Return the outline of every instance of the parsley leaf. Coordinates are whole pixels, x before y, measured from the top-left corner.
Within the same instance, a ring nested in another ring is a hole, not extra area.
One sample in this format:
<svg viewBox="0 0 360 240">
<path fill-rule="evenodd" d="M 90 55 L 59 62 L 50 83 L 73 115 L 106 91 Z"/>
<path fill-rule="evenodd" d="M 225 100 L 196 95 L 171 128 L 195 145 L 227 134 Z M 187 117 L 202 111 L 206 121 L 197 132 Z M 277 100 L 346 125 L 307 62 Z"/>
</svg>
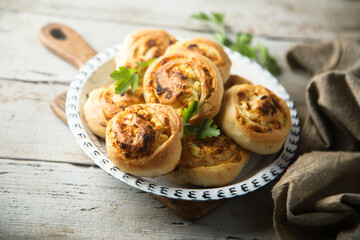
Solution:
<svg viewBox="0 0 360 240">
<path fill-rule="evenodd" d="M 112 73 L 110 75 L 113 79 L 117 80 L 115 84 L 115 94 L 122 94 L 128 90 L 131 82 L 131 80 L 134 76 L 135 74 L 132 69 L 124 67 L 119 67 L 119 70 L 116 70 Z"/>
<path fill-rule="evenodd" d="M 183 123 L 187 123 L 198 111 L 199 110 L 198 101 L 193 101 L 189 106 L 188 108 L 184 108 L 182 112 L 183 119 Z"/>
<path fill-rule="evenodd" d="M 131 75 L 131 70 L 127 68 L 122 66 L 123 67 L 119 67 L 119 70 L 116 70 L 110 74 L 110 77 L 114 78 L 112 79 L 120 80 L 124 80 L 128 79 Z"/>
<path fill-rule="evenodd" d="M 275 75 L 279 75 L 281 73 L 281 69 L 278 66 L 275 59 L 270 56 L 268 52 L 268 48 L 264 47 L 262 44 L 258 44 L 258 51 L 260 56 L 258 62 L 263 66 L 268 69 L 271 73 Z"/>
<path fill-rule="evenodd" d="M 210 20 L 210 16 L 209 18 L 205 13 L 201 12 L 197 14 L 193 14 L 191 17 L 196 19 L 203 20 Z"/>
<path fill-rule="evenodd" d="M 254 59 L 256 56 L 257 52 L 256 48 L 252 47 L 251 45 L 252 37 L 250 34 L 238 33 L 237 35 L 236 42 L 230 46 L 231 49 L 240 53 L 250 58 L 250 59 Z"/>
<path fill-rule="evenodd" d="M 131 92 L 135 92 L 139 82 L 139 78 L 142 78 L 143 70 L 145 68 L 149 66 L 152 62 L 156 60 L 156 58 L 153 59 L 145 62 L 137 62 L 138 68 L 128 68 L 120 65 L 119 70 L 117 70 L 113 71 L 110 75 L 110 77 L 116 80 L 115 87 L 115 94 L 122 94 L 127 91 L 128 91 L 131 85 Z"/>
<path fill-rule="evenodd" d="M 217 13 L 212 13 L 213 19 L 215 23 L 221 27 L 225 24 L 224 23 L 225 14 Z"/>
<path fill-rule="evenodd" d="M 202 12 L 194 14 L 190 17 L 197 19 L 214 23 L 218 27 L 214 32 L 214 37 L 216 41 L 225 46 L 229 47 L 233 50 L 238 52 L 245 56 L 256 61 L 265 68 L 269 70 L 269 72 L 276 76 L 280 74 L 281 70 L 277 64 L 276 60 L 270 56 L 267 48 L 259 44 L 258 47 L 252 46 L 252 35 L 244 33 L 238 32 L 236 38 L 235 42 L 228 38 L 226 34 L 225 25 L 225 14 L 217 13 L 213 12 L 210 16 Z"/>
<path fill-rule="evenodd" d="M 220 131 L 214 123 L 213 125 L 213 120 L 211 119 L 204 119 L 201 125 L 199 132 L 197 133 L 197 137 L 201 139 L 203 139 L 207 137 L 212 137 L 220 135 Z"/>
<path fill-rule="evenodd" d="M 137 62 L 137 65 L 141 67 L 147 67 L 158 58 L 154 58 L 150 60 L 145 62 Z"/>
<path fill-rule="evenodd" d="M 252 35 L 249 34 L 239 33 L 237 35 L 237 44 L 240 45 L 247 45 L 251 44 L 252 39 Z"/>
<path fill-rule="evenodd" d="M 200 129 L 199 126 L 200 125 L 192 125 L 188 123 L 187 123 L 185 124 L 184 125 L 184 133 L 187 135 L 196 135 L 198 134 Z"/>
<path fill-rule="evenodd" d="M 188 108 L 184 108 L 182 112 L 183 116 L 184 129 L 184 133 L 187 135 L 196 135 L 197 137 L 198 138 L 203 139 L 207 137 L 212 137 L 220 135 L 220 131 L 214 123 L 213 125 L 213 120 L 209 119 L 204 119 L 200 125 L 193 125 L 187 122 L 198 112 L 199 108 L 198 103 L 199 102 L 195 101 L 190 104 Z"/>
<path fill-rule="evenodd" d="M 130 78 L 130 81 L 129 81 L 131 85 L 131 91 L 134 92 L 135 92 L 138 85 L 139 79 L 139 75 L 137 74 L 132 74 Z"/>
<path fill-rule="evenodd" d="M 233 44 L 232 41 L 223 34 L 219 32 L 215 32 L 214 35 L 215 40 L 222 44 L 223 45 L 229 47 Z"/>
</svg>

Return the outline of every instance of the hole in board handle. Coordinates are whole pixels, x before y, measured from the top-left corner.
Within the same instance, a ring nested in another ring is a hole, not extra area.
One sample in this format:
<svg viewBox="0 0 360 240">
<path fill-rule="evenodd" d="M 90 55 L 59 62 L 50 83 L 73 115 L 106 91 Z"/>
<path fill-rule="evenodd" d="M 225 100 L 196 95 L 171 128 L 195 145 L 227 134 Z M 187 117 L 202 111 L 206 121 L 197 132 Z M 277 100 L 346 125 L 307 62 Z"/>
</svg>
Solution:
<svg viewBox="0 0 360 240">
<path fill-rule="evenodd" d="M 51 30 L 50 33 L 53 37 L 59 40 L 66 40 L 67 38 L 66 36 L 61 29 L 56 29 L 58 28 Z"/>
</svg>

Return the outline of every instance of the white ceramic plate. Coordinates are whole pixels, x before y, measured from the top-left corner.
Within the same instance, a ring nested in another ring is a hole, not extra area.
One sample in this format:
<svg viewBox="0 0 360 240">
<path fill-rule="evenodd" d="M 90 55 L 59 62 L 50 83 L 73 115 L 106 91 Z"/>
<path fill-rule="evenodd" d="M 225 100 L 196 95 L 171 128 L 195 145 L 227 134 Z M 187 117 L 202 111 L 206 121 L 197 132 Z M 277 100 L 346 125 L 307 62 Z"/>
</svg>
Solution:
<svg viewBox="0 0 360 240">
<path fill-rule="evenodd" d="M 114 59 L 118 50 L 122 46 L 118 46 L 100 53 L 87 62 L 79 71 L 75 78 L 71 83 L 67 94 L 66 103 L 66 112 L 68 124 L 74 137 L 84 152 L 101 168 L 111 175 L 123 182 L 143 191 L 170 198 L 188 200 L 214 200 L 242 195 L 258 189 L 274 179 L 284 171 L 294 157 L 300 137 L 300 129 L 298 115 L 293 102 L 283 86 L 266 70 L 256 63 L 238 53 L 226 48 L 225 49 L 232 62 L 231 73 L 239 75 L 249 80 L 255 84 L 261 84 L 274 92 L 280 97 L 285 100 L 290 109 L 292 121 L 292 127 L 286 139 L 283 147 L 277 155 L 264 156 L 252 154 L 249 162 L 237 178 L 230 184 L 226 186 L 214 188 L 194 188 L 194 186 L 177 185 L 168 180 L 164 177 L 150 178 L 139 178 L 125 173 L 115 166 L 108 157 L 104 145 L 104 140 L 97 138 L 89 129 L 85 120 L 83 112 L 83 106 L 87 98 L 88 93 L 93 89 L 109 84 L 114 81 L 108 76 L 115 68 L 115 64 Z"/>
</svg>

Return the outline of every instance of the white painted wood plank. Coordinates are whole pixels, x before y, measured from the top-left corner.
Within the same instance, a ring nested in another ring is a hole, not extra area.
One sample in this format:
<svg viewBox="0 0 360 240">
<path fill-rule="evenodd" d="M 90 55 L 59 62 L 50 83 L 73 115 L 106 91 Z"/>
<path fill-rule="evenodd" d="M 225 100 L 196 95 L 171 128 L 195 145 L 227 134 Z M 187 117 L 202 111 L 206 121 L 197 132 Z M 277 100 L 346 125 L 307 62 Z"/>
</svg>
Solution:
<svg viewBox="0 0 360 240">
<path fill-rule="evenodd" d="M 0 12 L 1 14 L 0 29 L 1 33 L 0 42 L 0 66 L 7 66 L 1 69 L 0 74 L 0 78 L 13 79 L 19 79 L 27 81 L 38 81 L 61 82 L 68 83 L 73 79 L 76 72 L 75 68 L 49 51 L 42 45 L 38 39 L 38 33 L 42 27 L 51 22 L 59 22 L 67 25 L 74 29 L 98 51 L 103 51 L 108 48 L 113 47 L 122 42 L 125 36 L 131 32 L 139 28 L 144 27 L 143 25 L 131 25 L 114 22 L 113 23 L 103 22 L 95 22 L 91 20 L 77 19 L 72 19 L 61 17 L 36 15 L 25 13 Z M 194 36 L 205 36 L 212 37 L 208 34 L 195 34 L 192 32 L 182 30 L 166 29 L 174 35 L 188 38 Z"/>
<path fill-rule="evenodd" d="M 68 127 L 55 116 L 52 112 L 49 105 L 50 101 L 57 95 L 67 90 L 67 86 L 50 84 L 41 84 L 0 80 L 0 141 L 0 158 L 37 159 L 51 161 L 69 162 L 83 164 L 93 164 L 82 151 L 72 136 Z"/>
<path fill-rule="evenodd" d="M 88 167 L 78 167 L 68 164 L 5 160 L 0 161 L 0 239 L 7 239 L 103 239 L 246 239 L 276 239 L 272 224 L 272 213 L 273 205 L 270 192 L 271 186 L 265 187 L 253 193 L 227 201 L 203 219 L 193 223 L 185 221 L 175 215 L 152 196 L 130 187 L 110 176 L 98 168 Z"/>
<path fill-rule="evenodd" d="M 225 1 L 219 0 L 203 0 L 195 1 L 191 0 L 171 1 L 163 0 L 143 1 L 139 0 L 125 1 L 103 0 L 100 4 L 96 1 L 79 0 L 75 1 L 69 0 L 54 1 L 38 0 L 28 1 L 24 0 L 10 1 L 2 1 L 0 6 L 4 9 L 19 12 L 25 11 L 38 14 L 63 16 L 67 18 L 88 19 L 95 21 L 119 22 L 149 26 L 172 27 L 194 30 L 204 30 L 204 25 L 189 18 L 193 14 L 202 11 L 207 13 L 214 12 L 226 13 L 228 26 L 234 31 L 243 31 L 265 36 L 287 38 L 307 38 L 314 39 L 331 37 L 336 33 L 358 31 L 360 27 L 360 4 L 356 1 L 319 0 L 315 1 L 311 0 L 294 1 L 282 0 L 263 0 L 249 1 L 229 0 Z"/>
<path fill-rule="evenodd" d="M 1 69 L 0 74 L 0 78 L 7 79 L 21 79 L 25 81 L 37 81 L 68 83 L 72 80 L 76 73 L 76 69 L 53 54 L 42 46 L 37 37 L 38 32 L 42 26 L 50 22 L 61 22 L 70 26 L 80 33 L 95 49 L 100 51 L 122 42 L 123 38 L 129 33 L 144 26 L 140 25 L 129 25 L 113 22 L 95 22 L 87 20 L 82 20 L 72 19 L 50 16 L 41 16 L 24 13 L 19 14 L 15 13 L 4 12 L 2 16 L 3 21 L 0 21 L 0 29 L 9 29 L 1 33 L 0 44 L 0 66 L 7 66 Z M 290 41 L 279 41 L 261 38 L 254 38 L 255 45 L 259 42 L 268 47 L 271 54 L 276 58 L 283 70 L 283 74 L 278 79 L 283 83 L 295 100 L 302 100 L 304 85 L 309 77 L 295 74 L 288 68 L 285 58 L 285 54 L 288 48 L 296 42 Z M 210 34 L 187 31 L 169 28 L 168 31 L 174 35 L 185 38 L 200 37 L 204 37 L 213 38 Z"/>
</svg>

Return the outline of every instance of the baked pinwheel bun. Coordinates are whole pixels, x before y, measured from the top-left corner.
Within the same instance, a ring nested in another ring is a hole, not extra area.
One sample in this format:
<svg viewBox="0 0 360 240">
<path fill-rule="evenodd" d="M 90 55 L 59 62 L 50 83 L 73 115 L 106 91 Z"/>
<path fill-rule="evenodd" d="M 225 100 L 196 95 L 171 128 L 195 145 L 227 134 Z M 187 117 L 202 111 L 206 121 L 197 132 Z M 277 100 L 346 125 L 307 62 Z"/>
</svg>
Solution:
<svg viewBox="0 0 360 240">
<path fill-rule="evenodd" d="M 171 107 L 159 104 L 140 104 L 133 105 L 120 112 L 109 122 L 106 132 L 106 146 L 109 157 L 113 163 L 123 171 L 136 176 L 143 177 L 157 177 L 168 173 L 175 169 L 179 162 L 182 148 L 181 141 L 183 134 L 183 127 L 181 119 Z"/>
<path fill-rule="evenodd" d="M 187 51 L 194 52 L 198 53 L 209 58 L 218 68 L 222 76 L 224 84 L 228 79 L 230 72 L 231 64 L 232 64 L 230 59 L 224 50 L 222 46 L 215 42 L 209 39 L 203 38 L 195 38 L 187 40 L 178 42 L 172 45 L 166 50 L 166 54 L 170 54 Z"/>
<path fill-rule="evenodd" d="M 113 118 L 118 112 L 123 111 L 127 107 L 131 105 L 137 104 L 144 103 L 144 100 L 142 92 L 142 87 L 138 87 L 134 93 L 132 91 L 128 91 L 122 94 L 115 94 L 115 83 L 107 87 L 102 87 L 91 91 L 87 100 L 84 105 L 84 115 L 87 123 L 91 131 L 98 136 L 105 139 L 107 125 L 111 118 Z"/>
<path fill-rule="evenodd" d="M 259 154 L 272 154 L 279 151 L 283 144 L 287 134 L 291 127 L 291 120 L 289 108 L 287 107 L 286 102 L 277 96 L 271 91 L 260 85 L 241 84 L 233 86 L 225 92 L 222 104 L 222 108 L 217 118 L 217 122 L 225 135 L 227 136 L 244 148 Z"/>
<path fill-rule="evenodd" d="M 224 85 L 224 89 L 225 91 L 231 87 L 235 85 L 246 84 L 253 84 L 250 81 L 240 76 L 236 75 L 230 75 L 229 79 L 228 80 Z"/>
<path fill-rule="evenodd" d="M 222 78 L 217 68 L 211 60 L 197 53 L 183 52 L 185 53 L 176 53 L 162 56 L 152 63 L 148 68 L 144 76 L 143 82 L 144 98 L 147 103 L 159 103 L 173 107 L 178 115 L 182 117 L 182 110 L 190 105 L 194 101 L 198 101 L 199 105 L 199 110 L 197 114 L 191 118 L 190 123 L 195 124 L 200 123 L 203 119 L 207 118 L 211 119 L 215 117 L 219 111 L 223 94 L 223 85 Z"/>
<path fill-rule="evenodd" d="M 243 149 L 230 139 L 223 135 L 203 139 L 199 139 L 195 136 L 185 135 L 183 141 L 183 147 L 181 159 L 177 169 L 165 176 L 170 180 L 175 182 L 178 184 L 190 184 L 208 187 L 214 187 L 226 185 L 232 182 L 239 174 L 249 159 L 249 152 Z"/>
<path fill-rule="evenodd" d="M 130 34 L 125 38 L 123 48 L 119 50 L 118 54 L 115 59 L 117 67 L 122 66 L 133 68 L 138 68 L 137 62 L 146 62 L 163 55 L 168 47 L 177 41 L 172 35 L 163 30 L 147 29 L 140 29 Z"/>
</svg>

